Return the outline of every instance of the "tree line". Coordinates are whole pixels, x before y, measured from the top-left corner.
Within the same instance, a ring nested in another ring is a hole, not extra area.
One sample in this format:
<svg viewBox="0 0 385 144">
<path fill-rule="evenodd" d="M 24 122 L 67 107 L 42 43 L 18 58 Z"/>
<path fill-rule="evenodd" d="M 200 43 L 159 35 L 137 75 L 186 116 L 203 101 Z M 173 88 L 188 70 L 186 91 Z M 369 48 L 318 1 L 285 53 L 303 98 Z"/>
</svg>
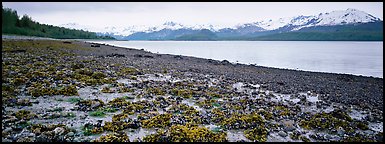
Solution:
<svg viewBox="0 0 385 144">
<path fill-rule="evenodd" d="M 82 30 L 77 30 L 60 27 L 51 25 L 43 24 L 38 23 L 40 22 L 35 22 L 32 18 L 27 15 L 24 15 L 20 18 L 16 11 L 9 8 L 3 8 L 3 5 L 2 8 L 2 34 L 10 34 L 19 35 L 32 36 L 45 37 L 61 39 L 115 39 L 109 36 L 99 36 L 94 32 L 90 32 Z"/>
</svg>

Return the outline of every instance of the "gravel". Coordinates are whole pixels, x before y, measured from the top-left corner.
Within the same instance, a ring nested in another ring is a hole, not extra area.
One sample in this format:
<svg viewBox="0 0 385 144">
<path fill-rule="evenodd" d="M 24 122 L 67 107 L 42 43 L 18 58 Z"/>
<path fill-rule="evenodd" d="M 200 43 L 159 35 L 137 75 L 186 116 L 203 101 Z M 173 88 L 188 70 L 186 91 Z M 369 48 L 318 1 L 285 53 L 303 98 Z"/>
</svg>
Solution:
<svg viewBox="0 0 385 144">
<path fill-rule="evenodd" d="M 106 63 L 121 62 L 131 64 L 140 68 L 157 72 L 161 72 L 165 69 L 174 72 L 190 72 L 214 75 L 219 78 L 227 79 L 237 81 L 243 81 L 256 84 L 263 84 L 267 89 L 274 90 L 274 92 L 286 94 L 304 92 L 310 91 L 314 93 L 327 94 L 319 99 L 333 102 L 357 105 L 361 107 L 369 107 L 381 110 L 383 109 L 383 78 L 378 78 L 345 74 L 340 74 L 317 72 L 313 72 L 293 70 L 273 68 L 241 64 L 234 64 L 208 59 L 184 56 L 178 56 L 167 54 L 156 54 L 136 49 L 119 47 L 108 45 L 102 45 L 99 47 L 91 47 L 89 43 L 81 41 L 75 41 L 80 45 L 96 49 L 96 51 L 83 51 L 79 50 L 75 52 L 81 55 L 99 57 L 105 57 Z M 106 56 L 114 54 L 124 55 L 124 57 L 108 57 Z M 182 77 L 190 77 L 181 74 Z M 137 55 L 142 55 L 142 57 L 137 57 Z"/>
</svg>

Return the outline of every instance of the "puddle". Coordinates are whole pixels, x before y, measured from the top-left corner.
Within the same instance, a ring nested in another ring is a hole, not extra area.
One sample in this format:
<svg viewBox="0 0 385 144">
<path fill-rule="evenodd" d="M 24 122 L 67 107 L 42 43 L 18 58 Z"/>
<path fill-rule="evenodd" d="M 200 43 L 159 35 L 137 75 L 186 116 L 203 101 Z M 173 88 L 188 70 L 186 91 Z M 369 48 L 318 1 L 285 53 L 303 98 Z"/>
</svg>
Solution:
<svg viewBox="0 0 385 144">
<path fill-rule="evenodd" d="M 318 96 L 306 96 L 307 101 L 314 103 L 319 102 L 317 101 L 322 101 L 318 99 Z"/>
<path fill-rule="evenodd" d="M 291 98 L 291 95 L 287 94 L 282 94 L 274 93 L 272 94 L 276 97 L 271 98 L 271 101 L 277 102 L 281 101 L 283 102 L 290 101 L 294 103 L 295 104 L 299 102 L 301 100 L 297 98 Z"/>
<path fill-rule="evenodd" d="M 219 82 L 219 80 L 218 79 L 210 78 L 210 81 L 208 81 L 208 85 L 209 87 L 216 86 Z"/>
<path fill-rule="evenodd" d="M 329 113 L 335 110 L 334 109 L 334 108 L 330 106 L 329 107 L 325 107 L 327 108 L 320 110 L 323 112 Z"/>
<path fill-rule="evenodd" d="M 244 136 L 243 131 L 244 130 L 231 130 L 227 131 L 227 138 L 229 142 L 235 142 L 240 141 L 242 140 L 247 142 L 251 142 L 252 141 L 248 139 Z"/>
<path fill-rule="evenodd" d="M 143 81 L 171 81 L 172 79 L 171 75 L 155 74 L 147 74 L 139 76 L 138 75 L 138 80 Z"/>
<path fill-rule="evenodd" d="M 236 89 L 237 92 L 243 92 L 244 90 L 243 85 L 245 85 L 241 82 L 238 82 L 234 84 L 231 86 L 235 89 Z"/>
<path fill-rule="evenodd" d="M 205 127 L 211 130 L 216 129 L 214 128 L 219 128 L 219 126 L 212 124 L 208 124 L 210 125 L 202 125 Z"/>
<path fill-rule="evenodd" d="M 294 140 L 290 138 L 290 135 L 292 132 L 287 133 L 287 136 L 285 137 L 280 136 L 278 133 L 279 132 L 271 132 L 267 137 L 267 141 L 265 142 L 303 142 L 299 140 Z"/>
<path fill-rule="evenodd" d="M 85 99 L 99 99 L 106 103 L 111 100 L 120 97 L 127 96 L 132 96 L 132 93 L 129 92 L 125 93 L 117 93 L 119 92 L 111 93 L 104 93 L 100 92 L 102 86 L 98 87 L 94 87 L 88 86 L 89 87 L 81 88 L 78 91 L 78 93 L 80 98 Z"/>
<path fill-rule="evenodd" d="M 187 99 L 187 101 L 186 99 L 182 100 L 181 104 L 182 103 L 183 104 L 185 104 L 189 106 L 193 107 L 198 111 L 202 111 L 205 110 L 197 105 L 195 105 L 195 101 L 194 103 L 191 99 Z"/>
<path fill-rule="evenodd" d="M 140 128 L 138 129 L 128 129 L 124 130 L 127 134 L 130 140 L 130 142 L 132 142 L 137 139 L 141 140 L 142 141 L 144 137 L 151 134 L 155 134 L 156 132 L 155 128 Z"/>
<path fill-rule="evenodd" d="M 363 114 L 363 113 L 354 109 L 349 113 L 348 113 L 351 118 L 355 119 L 360 120 L 364 119 L 367 115 L 368 114 Z"/>
<path fill-rule="evenodd" d="M 369 130 L 370 129 L 377 132 L 383 132 L 383 122 L 379 122 L 381 123 L 369 123 L 368 128 L 369 126 Z"/>
<path fill-rule="evenodd" d="M 118 83 L 129 84 L 132 82 L 130 79 L 121 79 L 117 80 Z"/>
</svg>

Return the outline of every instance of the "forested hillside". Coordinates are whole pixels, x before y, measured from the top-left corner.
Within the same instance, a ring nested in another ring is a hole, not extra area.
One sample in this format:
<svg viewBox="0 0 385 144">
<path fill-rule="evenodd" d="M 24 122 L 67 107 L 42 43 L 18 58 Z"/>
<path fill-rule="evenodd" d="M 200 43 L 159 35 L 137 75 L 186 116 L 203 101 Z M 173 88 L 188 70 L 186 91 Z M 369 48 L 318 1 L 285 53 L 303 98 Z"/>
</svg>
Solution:
<svg viewBox="0 0 385 144">
<path fill-rule="evenodd" d="M 77 30 L 60 27 L 44 24 L 40 24 L 39 22 L 35 22 L 32 18 L 27 15 L 24 15 L 20 18 L 16 11 L 8 8 L 3 8 L 2 6 L 2 34 L 10 34 L 19 35 L 32 36 L 45 37 L 61 39 L 114 39 L 114 38 L 107 36 L 97 36 L 97 34 L 93 32 L 90 32 L 81 30 Z"/>
</svg>

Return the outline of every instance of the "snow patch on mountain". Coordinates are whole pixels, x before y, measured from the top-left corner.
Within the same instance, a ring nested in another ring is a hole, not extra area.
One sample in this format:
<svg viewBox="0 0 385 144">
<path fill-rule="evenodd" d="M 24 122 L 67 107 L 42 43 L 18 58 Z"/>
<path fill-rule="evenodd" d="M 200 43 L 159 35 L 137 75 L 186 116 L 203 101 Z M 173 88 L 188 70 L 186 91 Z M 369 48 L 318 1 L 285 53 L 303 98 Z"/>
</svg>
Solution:
<svg viewBox="0 0 385 144">
<path fill-rule="evenodd" d="M 338 25 L 344 24 L 361 23 L 365 23 L 372 22 L 380 20 L 380 19 L 373 16 L 365 12 L 354 9 L 348 9 L 345 11 L 335 11 L 328 13 L 323 13 L 319 14 L 318 19 L 316 26 Z"/>
<path fill-rule="evenodd" d="M 370 22 L 381 21 L 380 19 L 373 16 L 365 12 L 350 8 L 346 10 L 340 10 L 334 11 L 327 13 L 321 13 L 317 15 L 307 16 L 300 16 L 280 18 L 275 20 L 266 20 L 248 23 L 240 24 L 230 27 L 222 27 L 217 25 L 207 24 L 186 25 L 172 21 L 168 21 L 162 24 L 149 26 L 143 25 L 136 25 L 120 27 L 110 26 L 100 28 L 72 23 L 64 24 L 59 26 L 75 29 L 116 35 L 127 36 L 137 32 L 142 32 L 149 33 L 166 29 L 171 30 L 186 29 L 199 30 L 203 29 L 207 29 L 214 32 L 220 31 L 221 29 L 228 28 L 236 30 L 242 30 L 243 32 L 249 30 L 253 32 L 260 31 L 265 31 L 276 30 L 285 27 L 292 31 L 299 30 L 306 27 L 317 26 L 326 26 L 339 25 L 359 23 L 366 23 Z"/>
<path fill-rule="evenodd" d="M 277 20 L 272 20 L 255 22 L 254 24 L 266 30 L 273 30 L 284 27 L 285 26 L 292 26 L 293 30 L 297 30 L 301 29 L 305 27 L 318 26 L 328 26 L 339 25 L 359 23 L 365 23 L 379 21 L 381 20 L 365 12 L 354 9 L 348 8 L 350 9 L 344 10 L 333 11 L 329 13 L 321 13 L 317 15 L 313 16 L 302 16 L 281 18 Z"/>
<path fill-rule="evenodd" d="M 272 19 L 265 21 L 261 21 L 253 23 L 255 24 L 255 25 L 260 27 L 266 30 L 272 30 L 277 29 L 286 25 L 289 24 L 292 18 L 287 17 L 285 18 L 281 18 L 277 20 L 270 20 Z"/>
</svg>

